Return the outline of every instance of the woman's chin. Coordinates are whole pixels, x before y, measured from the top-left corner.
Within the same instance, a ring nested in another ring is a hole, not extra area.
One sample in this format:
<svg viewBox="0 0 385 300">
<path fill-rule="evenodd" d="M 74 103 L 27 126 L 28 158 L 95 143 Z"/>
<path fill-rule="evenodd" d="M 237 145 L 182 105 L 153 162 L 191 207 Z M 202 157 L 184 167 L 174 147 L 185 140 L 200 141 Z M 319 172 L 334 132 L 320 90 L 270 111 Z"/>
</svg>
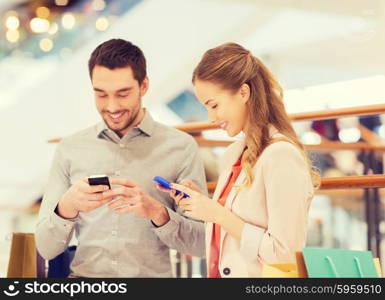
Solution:
<svg viewBox="0 0 385 300">
<path fill-rule="evenodd" d="M 229 129 L 231 130 L 227 130 L 227 133 L 229 137 L 233 137 L 237 136 L 240 132 L 241 131 L 236 131 Z"/>
</svg>

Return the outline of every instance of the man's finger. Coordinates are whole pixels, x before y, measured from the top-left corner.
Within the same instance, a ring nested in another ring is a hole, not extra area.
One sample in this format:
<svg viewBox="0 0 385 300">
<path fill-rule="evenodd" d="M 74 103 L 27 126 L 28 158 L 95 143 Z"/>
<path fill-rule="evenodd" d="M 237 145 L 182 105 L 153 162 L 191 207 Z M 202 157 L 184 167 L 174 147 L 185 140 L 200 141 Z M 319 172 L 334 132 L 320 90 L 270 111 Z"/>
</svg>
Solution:
<svg viewBox="0 0 385 300">
<path fill-rule="evenodd" d="M 114 209 L 121 206 L 126 205 L 133 205 L 137 203 L 137 201 L 133 201 L 134 198 L 131 199 L 125 198 L 114 201 L 107 206 L 111 209 Z"/>
<path fill-rule="evenodd" d="M 86 195 L 86 199 L 89 201 L 101 201 L 106 198 L 103 195 L 103 193 L 93 193 L 91 194 L 84 194 Z"/>
<path fill-rule="evenodd" d="M 121 214 L 133 212 L 135 210 L 135 206 L 129 206 L 127 207 L 114 209 L 114 212 L 117 214 Z"/>
<path fill-rule="evenodd" d="M 109 190 L 109 187 L 105 185 L 96 185 L 94 186 L 88 186 L 84 191 L 88 193 L 96 193 L 105 191 Z"/>
<path fill-rule="evenodd" d="M 104 193 L 103 191 L 103 196 L 104 198 L 120 196 L 128 196 L 126 197 L 132 196 L 137 194 L 138 193 L 131 189 L 133 188 L 122 187 L 118 188 L 117 188 L 105 191 Z"/>
<path fill-rule="evenodd" d="M 135 183 L 124 178 L 109 178 L 109 180 L 110 184 L 126 186 L 127 187 L 135 187 L 139 186 Z"/>
<path fill-rule="evenodd" d="M 88 201 L 85 205 L 86 210 L 89 211 L 93 210 L 105 204 L 103 202 L 95 201 Z"/>
</svg>

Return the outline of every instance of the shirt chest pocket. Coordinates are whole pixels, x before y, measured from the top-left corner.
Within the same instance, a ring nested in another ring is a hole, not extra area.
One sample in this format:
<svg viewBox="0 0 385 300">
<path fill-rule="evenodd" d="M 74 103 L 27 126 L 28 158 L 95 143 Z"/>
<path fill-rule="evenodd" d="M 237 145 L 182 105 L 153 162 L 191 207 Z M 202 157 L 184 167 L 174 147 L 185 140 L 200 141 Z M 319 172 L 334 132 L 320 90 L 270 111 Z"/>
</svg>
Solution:
<svg viewBox="0 0 385 300">
<path fill-rule="evenodd" d="M 114 162 L 107 158 L 96 154 L 91 151 L 81 151 L 71 163 L 70 172 L 70 179 L 71 185 L 78 181 L 84 178 L 94 175 L 99 175 L 104 174 L 108 176 L 112 175 L 113 164 Z"/>
</svg>

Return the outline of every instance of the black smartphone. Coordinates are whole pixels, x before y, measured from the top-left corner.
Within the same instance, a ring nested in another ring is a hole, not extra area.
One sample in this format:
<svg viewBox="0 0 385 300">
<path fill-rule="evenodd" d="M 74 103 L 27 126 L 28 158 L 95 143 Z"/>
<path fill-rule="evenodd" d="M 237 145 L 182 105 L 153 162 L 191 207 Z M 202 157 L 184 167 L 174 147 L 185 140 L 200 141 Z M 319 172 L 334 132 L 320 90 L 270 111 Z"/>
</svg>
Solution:
<svg viewBox="0 0 385 300">
<path fill-rule="evenodd" d="M 88 178 L 89 185 L 106 185 L 111 189 L 110 183 L 107 175 L 93 175 L 89 177 Z"/>
</svg>

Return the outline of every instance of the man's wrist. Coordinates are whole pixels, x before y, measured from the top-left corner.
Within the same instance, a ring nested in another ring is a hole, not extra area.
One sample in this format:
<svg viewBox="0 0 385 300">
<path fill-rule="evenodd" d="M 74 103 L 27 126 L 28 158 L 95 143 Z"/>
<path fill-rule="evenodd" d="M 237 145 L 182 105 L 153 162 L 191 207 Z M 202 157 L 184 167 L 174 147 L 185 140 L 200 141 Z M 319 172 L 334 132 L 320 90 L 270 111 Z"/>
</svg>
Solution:
<svg viewBox="0 0 385 300">
<path fill-rule="evenodd" d="M 166 224 L 170 219 L 170 217 L 166 208 L 162 205 L 161 204 L 157 213 L 154 217 L 151 218 L 151 220 L 155 226 L 160 227 Z"/>
<path fill-rule="evenodd" d="M 68 205 L 66 205 L 65 200 L 62 198 L 59 202 L 55 210 L 56 214 L 65 219 L 72 219 L 77 217 L 78 216 L 78 212 L 69 208 L 68 209 Z"/>
</svg>

